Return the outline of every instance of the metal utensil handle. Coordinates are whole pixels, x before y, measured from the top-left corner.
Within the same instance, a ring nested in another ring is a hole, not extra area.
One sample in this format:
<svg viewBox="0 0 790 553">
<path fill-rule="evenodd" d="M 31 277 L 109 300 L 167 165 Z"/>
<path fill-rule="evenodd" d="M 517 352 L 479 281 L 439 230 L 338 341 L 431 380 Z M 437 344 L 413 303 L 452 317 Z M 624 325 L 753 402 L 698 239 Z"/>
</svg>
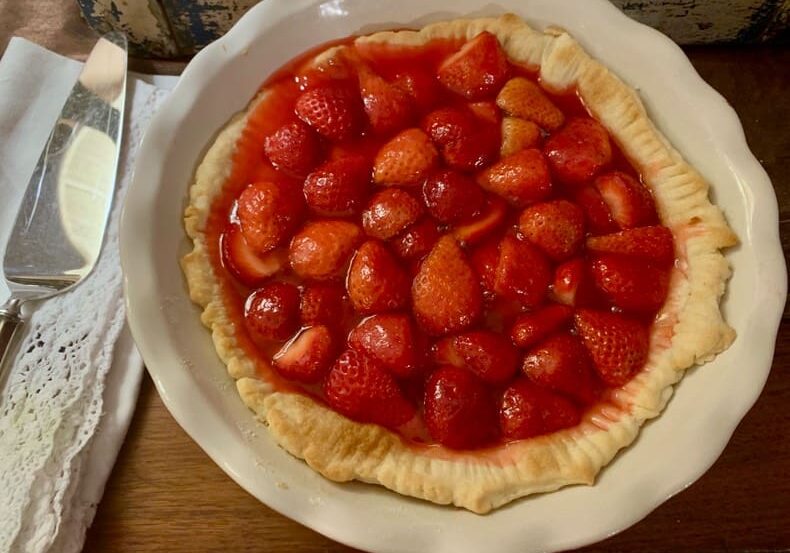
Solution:
<svg viewBox="0 0 790 553">
<path fill-rule="evenodd" d="M 14 299 L 0 307 L 0 381 L 2 376 L 7 354 L 12 348 L 14 339 L 18 329 L 22 325 L 21 310 L 21 301 Z"/>
</svg>

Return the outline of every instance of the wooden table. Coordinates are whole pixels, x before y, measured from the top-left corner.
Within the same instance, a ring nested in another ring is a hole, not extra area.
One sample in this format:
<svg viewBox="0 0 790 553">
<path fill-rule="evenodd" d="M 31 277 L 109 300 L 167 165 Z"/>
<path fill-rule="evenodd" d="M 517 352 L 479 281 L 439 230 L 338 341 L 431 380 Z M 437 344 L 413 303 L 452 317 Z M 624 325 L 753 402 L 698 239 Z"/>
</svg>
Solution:
<svg viewBox="0 0 790 553">
<path fill-rule="evenodd" d="M 216 551 L 337 552 L 350 550 L 280 515 L 253 499 L 222 472 L 178 426 L 161 402 L 149 377 L 144 378 L 136 413 L 86 541 L 85 553 L 126 552 L 212 552 Z M 583 551 L 790 551 L 790 327 L 787 308 L 779 334 L 772 372 L 758 402 L 741 423 L 724 453 L 712 468 L 688 490 L 670 499 L 634 527 Z M 751 148 L 771 176 L 779 200 L 782 238 L 786 259 L 790 246 L 790 81 L 790 48 L 690 47 L 685 49 L 700 74 L 727 98 L 740 115 Z M 73 3 L 54 0 L 23 2 L 0 3 L 0 52 L 12 35 L 22 35 L 67 56 L 84 57 L 95 39 L 81 20 Z M 183 67 L 182 63 L 131 60 L 133 70 L 175 73 Z"/>
</svg>

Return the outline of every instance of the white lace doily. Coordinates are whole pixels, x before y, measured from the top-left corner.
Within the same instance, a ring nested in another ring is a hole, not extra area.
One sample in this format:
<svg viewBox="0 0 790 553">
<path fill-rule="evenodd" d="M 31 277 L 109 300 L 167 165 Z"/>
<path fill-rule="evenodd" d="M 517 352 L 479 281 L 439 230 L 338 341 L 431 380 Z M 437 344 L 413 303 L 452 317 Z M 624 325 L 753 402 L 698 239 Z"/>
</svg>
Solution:
<svg viewBox="0 0 790 553">
<path fill-rule="evenodd" d="M 82 547 L 85 530 L 92 519 L 106 479 L 129 420 L 112 421 L 119 433 L 97 445 L 96 435 L 99 424 L 114 407 L 105 395 L 108 378 L 132 383 L 128 393 L 136 394 L 142 367 L 117 362 L 115 369 L 137 372 L 129 375 L 110 375 L 116 344 L 124 328 L 125 319 L 118 245 L 119 221 L 124 195 L 131 178 L 134 157 L 145 126 L 167 92 L 132 79 L 127 94 L 127 107 L 117 189 L 104 246 L 95 270 L 76 289 L 35 305 L 24 326 L 20 347 L 0 391 L 0 495 L 0 552 L 78 552 Z M 104 473 L 97 484 L 95 472 Z"/>
</svg>

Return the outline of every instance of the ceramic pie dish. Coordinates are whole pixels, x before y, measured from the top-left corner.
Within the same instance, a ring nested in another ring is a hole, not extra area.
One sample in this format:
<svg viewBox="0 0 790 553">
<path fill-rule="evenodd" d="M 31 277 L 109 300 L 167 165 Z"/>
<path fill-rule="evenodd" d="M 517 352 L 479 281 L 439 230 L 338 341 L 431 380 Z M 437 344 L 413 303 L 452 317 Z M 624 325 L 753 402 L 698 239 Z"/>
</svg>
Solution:
<svg viewBox="0 0 790 553">
<path fill-rule="evenodd" d="M 615 70 L 619 72 L 621 77 L 628 81 L 628 75 L 622 72 L 616 67 L 607 59 L 605 54 L 599 54 L 598 49 L 599 44 L 597 42 L 592 49 L 592 54 L 597 56 L 605 63 L 606 63 Z M 651 111 L 651 114 L 656 122 L 666 134 L 670 136 L 670 140 L 674 140 L 671 129 L 673 127 L 669 123 L 668 126 L 662 126 L 663 120 L 662 120 L 660 112 Z M 536 4 L 534 7 L 534 11 L 530 11 L 529 13 L 524 13 L 527 19 L 534 25 L 536 21 L 540 22 L 539 14 L 541 13 L 541 4 Z M 730 220 L 735 228 L 737 233 L 739 230 L 737 224 L 737 212 L 734 216 L 735 218 L 733 221 L 733 216 L 727 211 L 728 205 L 725 200 L 724 204 L 722 201 L 726 199 L 717 197 L 717 202 L 727 213 L 727 215 Z M 618 460 L 618 464 L 624 461 L 629 458 L 630 455 L 633 459 L 633 452 L 643 447 L 642 442 L 647 438 L 642 438 L 644 439 L 640 439 L 636 447 L 630 449 L 623 455 Z M 607 488 L 606 484 L 602 484 L 606 481 L 608 475 L 612 472 L 616 471 L 618 469 L 612 468 L 604 472 L 603 476 L 599 482 L 595 487 L 597 489 L 601 487 Z M 701 169 L 704 174 L 704 167 L 697 163 L 693 156 L 693 152 L 683 150 L 682 145 L 675 143 L 687 157 L 697 164 L 697 167 Z M 573 501 L 573 497 L 571 497 L 579 492 L 575 489 L 571 489 L 567 490 L 555 495 L 563 495 L 570 498 L 565 501 Z M 735 315 L 735 319 L 732 318 L 734 316 L 731 312 L 727 312 L 728 319 L 736 328 L 740 335 L 742 331 L 735 322 L 739 319 L 737 315 Z M 164 304 L 166 308 L 163 312 L 166 316 L 170 313 L 172 314 L 173 312 L 171 308 L 177 305 L 177 301 L 175 301 L 171 304 L 169 301 Z M 640 86 L 642 82 L 637 80 L 637 82 L 630 81 L 631 85 L 646 91 L 648 88 Z M 383 498 L 377 498 L 376 501 L 379 504 L 383 506 L 387 504 L 391 499 Z M 731 289 L 730 296 L 725 307 L 725 311 L 727 308 L 727 306 L 731 305 L 733 302 L 738 300 L 733 300 L 734 295 Z M 548 496 L 543 496 L 536 500 L 547 504 L 551 503 Z M 571 25 L 565 24 L 564 20 L 560 24 L 571 31 L 571 33 L 576 33 L 575 29 L 573 29 Z M 530 508 L 525 502 L 522 507 L 520 503 L 512 509 L 528 509 Z M 692 374 L 690 380 L 697 376 L 698 374 L 702 374 L 705 369 L 700 369 Z M 350 489 L 338 492 L 342 495 L 346 493 L 354 493 L 354 488 L 350 486 Z M 434 514 L 437 518 L 439 520 L 446 516 L 450 516 L 449 514 L 447 515 L 438 512 Z M 568 535 L 558 535 L 551 537 L 554 539 L 568 539 Z M 254 441 L 248 445 L 254 452 L 256 445 L 260 445 Z M 132 294 L 131 290 L 133 286 L 131 282 L 135 279 L 129 277 L 130 298 Z M 660 422 L 659 424 L 651 425 L 648 429 L 649 432 L 656 432 L 651 429 L 660 425 Z M 269 497 L 263 498 L 267 503 L 272 504 L 272 499 Z M 555 14 L 552 10 L 552 14 L 546 14 L 547 16 L 550 15 L 553 17 L 557 17 L 560 15 L 559 12 Z M 267 464 L 272 461 L 273 457 L 267 455 L 266 460 Z M 736 252 L 736 256 L 741 253 L 744 249 L 748 249 L 748 247 L 744 245 L 740 251 Z M 549 547 L 553 548 L 559 545 L 550 545 L 544 544 L 539 547 Z M 557 20 L 555 20 L 547 17 L 546 21 L 550 21 L 558 25 Z M 692 133 L 693 129 L 686 128 L 688 129 L 684 129 L 684 133 Z M 414 507 L 414 514 L 420 511 L 421 507 Z M 319 10 L 320 9 L 328 10 L 327 5 L 319 6 Z M 196 371 L 202 371 L 206 369 L 196 367 L 198 365 L 194 365 Z M 530 19 L 530 16 L 534 14 L 538 18 L 537 20 Z M 711 174 L 706 174 L 709 180 L 716 182 L 710 175 Z M 274 67 L 282 63 L 282 59 L 281 57 L 278 64 L 275 60 Z M 685 415 L 693 420 L 693 416 L 690 412 Z M 135 305 L 132 300 L 129 305 L 133 310 Z M 182 326 L 186 323 L 182 320 L 180 320 L 178 325 Z M 370 547 L 379 548 L 375 544 L 371 544 L 366 547 Z M 168 166 L 173 161 L 172 158 L 168 158 Z M 150 139 L 146 139 L 146 146 L 150 144 Z M 671 402 L 673 406 L 678 400 L 677 398 Z M 210 89 L 210 85 L 206 84 L 204 89 Z M 200 374 L 193 375 L 199 380 L 200 378 Z M 186 80 L 189 76 L 189 72 L 188 70 L 185 76 Z M 412 26 L 407 24 L 397 25 L 395 26 Z M 317 487 L 319 489 L 325 486 L 318 484 Z M 462 515 L 457 513 L 452 516 L 458 517 Z M 584 44 L 583 36 L 579 37 L 583 44 Z M 181 315 L 178 319 L 183 319 L 185 315 Z M 205 357 L 201 363 L 204 364 L 206 363 Z M 719 191 L 719 188 L 715 188 L 717 195 Z M 300 469 L 296 467 L 292 467 L 295 471 Z M 292 489 L 290 483 L 288 485 L 288 489 Z M 145 349 L 142 345 L 144 356 L 145 354 Z M 714 366 L 720 363 L 720 361 L 713 364 Z M 553 10 L 557 10 L 558 8 L 554 6 Z M 585 44 L 589 50 L 590 46 L 587 44 Z M 664 444 L 663 448 L 665 449 L 668 447 Z M 162 220 L 158 215 L 157 220 Z M 632 506 L 633 501 L 629 500 Z M 504 512 L 511 512 L 509 509 Z M 154 124 L 154 129 L 156 126 L 156 121 Z M 684 134 L 684 137 L 688 136 L 688 134 Z M 630 506 L 627 512 L 631 512 L 630 510 Z M 178 95 L 178 89 L 175 94 Z M 178 417 L 178 413 L 176 413 L 177 419 Z M 250 429 L 254 432 L 254 428 Z M 574 543 L 570 541 L 566 543 Z M 728 433 L 725 438 L 729 436 Z M 200 58 L 196 61 L 199 62 Z M 546 542 L 549 543 L 555 543 L 553 542 Z M 343 34 L 349 34 L 348 32 Z M 234 65 L 231 62 L 230 65 Z M 732 265 L 735 265 L 734 261 Z M 737 273 L 737 267 L 736 269 L 736 275 Z M 770 356 L 768 362 L 770 362 Z M 229 410 L 228 413 L 232 413 Z M 669 433 L 672 433 L 671 429 Z M 351 542 L 356 544 L 357 542 Z M 557 542 L 561 544 L 563 542 Z M 303 46 L 302 50 L 305 49 Z M 781 281 L 780 284 L 780 289 L 781 287 Z M 599 9 L 604 9 L 603 7 Z M 299 50 L 297 48 L 297 53 Z M 284 57 L 289 57 L 288 55 Z M 726 355 L 722 357 L 726 357 L 727 353 Z M 193 363 L 195 361 L 190 361 Z M 299 468 L 304 468 L 303 466 Z M 276 507 L 278 505 L 273 505 Z M 338 539 L 343 539 L 342 537 Z M 346 542 L 348 539 L 346 537 Z M 134 316 L 131 318 L 134 319 Z M 759 382 L 762 383 L 762 380 Z M 167 390 L 164 391 L 167 393 Z M 680 394 L 678 397 L 681 397 Z M 231 34 L 229 37 L 233 35 Z M 183 87 L 183 83 L 181 86 Z M 738 205 L 736 201 L 736 205 Z M 337 8 L 337 6 L 334 7 Z M 643 94 L 644 97 L 644 91 Z M 138 176 L 139 179 L 139 173 Z"/>
</svg>

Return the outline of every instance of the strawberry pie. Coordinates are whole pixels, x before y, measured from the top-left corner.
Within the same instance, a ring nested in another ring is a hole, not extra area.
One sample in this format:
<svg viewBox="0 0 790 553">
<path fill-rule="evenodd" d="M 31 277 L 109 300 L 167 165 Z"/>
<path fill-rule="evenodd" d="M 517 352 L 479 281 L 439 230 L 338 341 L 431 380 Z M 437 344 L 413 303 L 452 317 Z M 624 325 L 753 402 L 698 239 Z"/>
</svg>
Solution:
<svg viewBox="0 0 790 553">
<path fill-rule="evenodd" d="M 720 210 L 708 201 L 708 185 L 655 128 L 635 92 L 558 28 L 535 31 L 515 15 L 457 21 L 345 39 L 305 54 L 271 75 L 245 111 L 233 118 L 217 136 L 197 170 L 184 220 L 194 249 L 181 260 L 192 299 L 203 308 L 202 319 L 245 404 L 262 420 L 280 446 L 331 480 L 375 482 L 402 494 L 484 513 L 520 497 L 573 484 L 592 484 L 599 470 L 635 439 L 643 422 L 660 414 L 686 369 L 713 358 L 735 339 L 718 306 L 731 270 L 720 250 L 737 243 Z"/>
</svg>

